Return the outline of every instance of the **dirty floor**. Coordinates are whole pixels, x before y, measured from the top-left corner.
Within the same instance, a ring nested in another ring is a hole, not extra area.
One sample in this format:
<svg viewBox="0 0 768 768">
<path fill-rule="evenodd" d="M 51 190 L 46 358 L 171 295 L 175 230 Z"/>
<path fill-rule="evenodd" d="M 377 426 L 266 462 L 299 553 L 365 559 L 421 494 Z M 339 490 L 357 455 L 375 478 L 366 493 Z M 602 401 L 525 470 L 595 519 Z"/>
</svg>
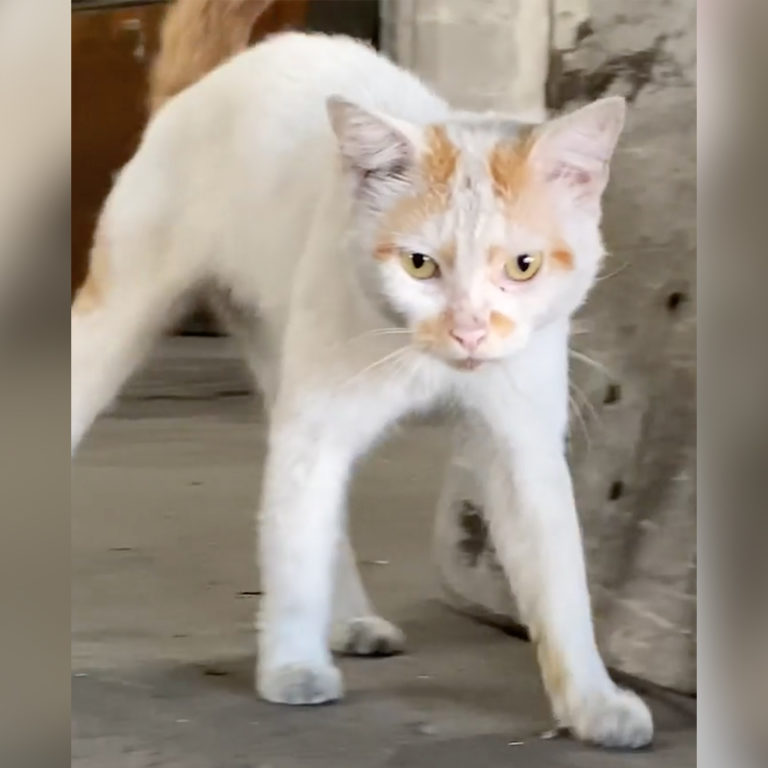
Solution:
<svg viewBox="0 0 768 768">
<path fill-rule="evenodd" d="M 341 659 L 348 694 L 342 702 L 318 708 L 284 708 L 259 701 L 251 689 L 254 654 L 253 614 L 260 596 L 252 555 L 253 517 L 265 440 L 264 420 L 227 339 L 168 339 L 109 414 L 99 420 L 74 462 L 72 480 L 73 578 L 73 765 L 79 768 L 440 768 L 560 768 L 687 768 L 695 765 L 695 708 L 692 701 L 656 691 L 648 696 L 658 724 L 655 747 L 635 754 L 601 751 L 564 738 L 541 739 L 552 724 L 529 644 L 454 613 L 443 604 L 429 558 L 431 516 L 442 465 L 444 428 L 428 423 L 402 430 L 373 455 L 361 471 L 352 495 L 353 533 L 362 571 L 381 614 L 398 623 L 409 636 L 408 654 L 391 659 Z"/>
</svg>

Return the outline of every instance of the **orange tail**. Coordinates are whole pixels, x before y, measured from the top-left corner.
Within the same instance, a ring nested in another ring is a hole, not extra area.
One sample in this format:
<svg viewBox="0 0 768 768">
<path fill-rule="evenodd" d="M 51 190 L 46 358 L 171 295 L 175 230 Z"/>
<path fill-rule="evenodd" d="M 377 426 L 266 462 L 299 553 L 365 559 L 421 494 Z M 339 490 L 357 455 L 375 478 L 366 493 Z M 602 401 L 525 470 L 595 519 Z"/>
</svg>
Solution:
<svg viewBox="0 0 768 768">
<path fill-rule="evenodd" d="M 155 113 L 164 102 L 197 81 L 224 61 L 248 47 L 251 30 L 257 19 L 275 0 L 176 0 L 167 13 L 163 25 L 161 36 L 161 48 L 150 73 L 149 104 L 150 114 Z"/>
</svg>

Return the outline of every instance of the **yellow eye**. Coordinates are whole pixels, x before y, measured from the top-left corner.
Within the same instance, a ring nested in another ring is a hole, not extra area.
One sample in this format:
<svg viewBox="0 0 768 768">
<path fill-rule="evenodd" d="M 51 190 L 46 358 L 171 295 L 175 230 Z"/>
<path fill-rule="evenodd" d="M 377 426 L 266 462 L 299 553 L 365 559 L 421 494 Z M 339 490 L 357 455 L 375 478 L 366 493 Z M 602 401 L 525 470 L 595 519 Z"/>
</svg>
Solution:
<svg viewBox="0 0 768 768">
<path fill-rule="evenodd" d="M 520 282 L 529 280 L 534 277 L 541 267 L 543 262 L 543 257 L 540 251 L 527 253 L 518 255 L 507 260 L 504 267 L 505 274 L 509 279 Z"/>
<path fill-rule="evenodd" d="M 437 264 L 433 259 L 426 255 L 421 253 L 403 253 L 400 258 L 403 267 L 408 274 L 415 279 L 424 280 L 436 277 L 439 273 L 439 268 Z"/>
</svg>

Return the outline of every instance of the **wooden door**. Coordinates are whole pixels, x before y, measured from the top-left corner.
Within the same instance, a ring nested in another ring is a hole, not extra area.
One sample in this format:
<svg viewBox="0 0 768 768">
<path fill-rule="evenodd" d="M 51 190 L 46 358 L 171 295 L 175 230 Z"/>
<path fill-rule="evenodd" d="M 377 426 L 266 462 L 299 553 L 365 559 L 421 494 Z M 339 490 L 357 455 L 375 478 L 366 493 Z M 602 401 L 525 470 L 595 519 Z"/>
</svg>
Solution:
<svg viewBox="0 0 768 768">
<path fill-rule="evenodd" d="M 79 286 L 87 269 L 87 257 L 95 222 L 103 201 L 111 186 L 113 174 L 129 159 L 136 146 L 146 119 L 145 95 L 149 62 L 157 48 L 159 25 L 165 9 L 163 3 L 150 3 L 114 9 L 105 2 L 101 7 L 90 6 L 88 10 L 74 10 L 72 22 L 72 291 Z"/>
<path fill-rule="evenodd" d="M 131 3 L 103 0 L 99 2 L 73 2 L 72 33 L 72 258 L 71 287 L 73 293 L 83 280 L 87 269 L 88 253 L 98 213 L 111 186 L 114 173 L 127 162 L 135 150 L 147 118 L 146 101 L 149 65 L 157 52 L 160 26 L 167 4 L 161 0 Z M 307 0 L 278 0 L 259 20 L 253 32 L 253 40 L 283 28 L 300 28 L 305 27 Z"/>
</svg>

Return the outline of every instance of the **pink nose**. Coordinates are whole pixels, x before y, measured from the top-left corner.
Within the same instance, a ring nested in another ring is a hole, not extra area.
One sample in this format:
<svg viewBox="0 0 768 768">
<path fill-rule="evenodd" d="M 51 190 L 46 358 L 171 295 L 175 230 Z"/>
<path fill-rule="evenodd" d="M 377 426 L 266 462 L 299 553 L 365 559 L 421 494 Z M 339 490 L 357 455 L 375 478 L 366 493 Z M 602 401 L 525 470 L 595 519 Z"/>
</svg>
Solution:
<svg viewBox="0 0 768 768">
<path fill-rule="evenodd" d="M 450 335 L 455 339 L 467 350 L 471 352 L 475 351 L 487 336 L 487 330 L 483 327 L 473 327 L 471 328 L 455 328 L 451 330 Z"/>
</svg>

